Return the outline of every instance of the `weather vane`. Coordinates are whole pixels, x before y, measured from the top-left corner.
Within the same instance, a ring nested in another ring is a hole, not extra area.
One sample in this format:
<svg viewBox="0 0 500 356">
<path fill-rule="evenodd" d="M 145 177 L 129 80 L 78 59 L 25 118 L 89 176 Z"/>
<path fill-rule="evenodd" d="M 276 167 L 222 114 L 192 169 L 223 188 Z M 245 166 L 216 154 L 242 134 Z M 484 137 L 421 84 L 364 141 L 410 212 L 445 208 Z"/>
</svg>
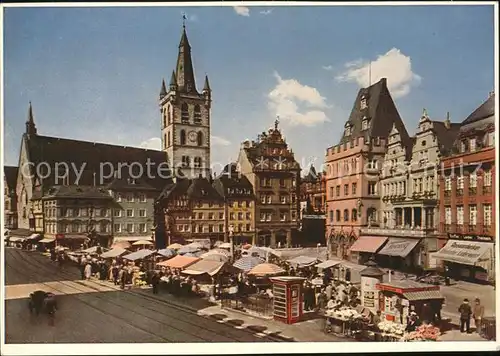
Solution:
<svg viewBox="0 0 500 356">
<path fill-rule="evenodd" d="M 183 28 L 185 28 L 185 22 L 187 19 L 186 15 L 183 11 L 182 13 L 183 24 Z"/>
<path fill-rule="evenodd" d="M 279 115 L 276 116 L 275 125 L 275 130 L 279 129 L 278 128 L 279 120 Z"/>
</svg>

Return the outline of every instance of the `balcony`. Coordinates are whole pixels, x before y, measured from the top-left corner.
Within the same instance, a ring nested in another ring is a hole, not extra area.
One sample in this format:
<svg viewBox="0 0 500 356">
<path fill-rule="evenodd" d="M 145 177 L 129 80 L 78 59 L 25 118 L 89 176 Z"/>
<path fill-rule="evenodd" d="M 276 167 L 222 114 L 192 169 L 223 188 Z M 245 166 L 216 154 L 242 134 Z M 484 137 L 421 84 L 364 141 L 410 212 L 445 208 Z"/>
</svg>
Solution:
<svg viewBox="0 0 500 356">
<path fill-rule="evenodd" d="M 405 227 L 397 227 L 391 228 L 383 227 L 377 228 L 379 227 L 369 227 L 367 228 L 361 228 L 360 230 L 361 234 L 368 235 L 396 236 L 401 237 L 409 237 L 424 238 L 430 234 L 434 233 L 434 228 L 427 228 L 417 227 L 413 228 Z"/>
<path fill-rule="evenodd" d="M 440 223 L 439 233 L 452 233 L 467 234 L 486 235 L 490 235 L 494 233 L 492 225 L 477 224 L 471 225 L 473 224 L 455 224 L 457 223 L 450 224 Z"/>
</svg>

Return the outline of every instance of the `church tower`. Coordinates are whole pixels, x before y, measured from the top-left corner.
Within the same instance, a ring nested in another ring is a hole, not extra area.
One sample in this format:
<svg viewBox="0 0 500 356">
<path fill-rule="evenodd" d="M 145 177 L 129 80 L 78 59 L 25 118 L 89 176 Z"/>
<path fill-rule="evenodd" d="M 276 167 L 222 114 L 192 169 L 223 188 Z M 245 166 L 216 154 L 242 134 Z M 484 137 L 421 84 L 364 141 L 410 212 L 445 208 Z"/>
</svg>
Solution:
<svg viewBox="0 0 500 356">
<path fill-rule="evenodd" d="M 209 177 L 211 173 L 210 156 L 210 125 L 211 91 L 207 75 L 205 79 L 204 87 L 201 93 L 197 91 L 191 55 L 191 49 L 186 32 L 185 23 L 184 23 L 178 51 L 177 64 L 175 69 L 172 73 L 168 88 L 163 80 L 161 85 L 159 105 L 160 105 L 162 134 L 162 150 L 166 153 L 168 161 L 174 172 L 179 172 L 186 178 L 197 178 L 200 174 L 204 177 Z"/>
</svg>

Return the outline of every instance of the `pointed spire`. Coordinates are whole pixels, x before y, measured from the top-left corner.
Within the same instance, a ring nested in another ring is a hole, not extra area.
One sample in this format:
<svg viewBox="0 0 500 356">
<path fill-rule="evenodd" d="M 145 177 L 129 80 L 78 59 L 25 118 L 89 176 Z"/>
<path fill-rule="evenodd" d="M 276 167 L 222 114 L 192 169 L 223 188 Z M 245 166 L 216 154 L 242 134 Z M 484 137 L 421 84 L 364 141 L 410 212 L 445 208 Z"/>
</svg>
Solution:
<svg viewBox="0 0 500 356">
<path fill-rule="evenodd" d="M 188 93 L 192 92 L 196 92 L 196 88 L 193 68 L 191 54 L 191 48 L 188 40 L 184 22 L 182 34 L 180 42 L 176 70 L 176 80 L 179 91 Z"/>
<path fill-rule="evenodd" d="M 164 97 L 167 93 L 165 82 L 164 78 L 163 80 L 162 78 L 162 82 L 160 94 L 160 98 Z"/>
<path fill-rule="evenodd" d="M 36 135 L 37 133 L 36 124 L 35 126 L 33 111 L 31 101 L 29 103 L 28 117 L 26 123 L 26 134 L 31 135 Z"/>
<path fill-rule="evenodd" d="M 177 85 L 175 72 L 173 69 L 169 85 L 171 90 L 175 90 L 177 87 Z"/>
<path fill-rule="evenodd" d="M 211 91 L 209 82 L 208 75 L 205 75 L 205 79 L 203 91 L 205 92 L 209 92 Z"/>
<path fill-rule="evenodd" d="M 445 127 L 448 129 L 451 127 L 450 112 L 447 112 L 447 116 L 445 121 L 444 122 Z"/>
</svg>

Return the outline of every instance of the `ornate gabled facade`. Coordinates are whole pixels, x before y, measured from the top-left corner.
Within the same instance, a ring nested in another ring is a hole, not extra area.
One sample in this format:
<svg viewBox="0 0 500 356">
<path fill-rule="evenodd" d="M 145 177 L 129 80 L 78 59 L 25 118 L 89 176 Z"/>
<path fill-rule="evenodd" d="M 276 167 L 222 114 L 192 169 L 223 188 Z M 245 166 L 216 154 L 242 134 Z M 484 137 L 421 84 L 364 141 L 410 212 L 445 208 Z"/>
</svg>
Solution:
<svg viewBox="0 0 500 356">
<path fill-rule="evenodd" d="M 318 173 L 312 164 L 307 175 L 301 179 L 300 188 L 300 192 L 301 214 L 310 214 L 323 215 L 325 214 L 326 198 L 326 176 L 325 172 Z"/>
<path fill-rule="evenodd" d="M 429 257 L 431 253 L 437 250 L 436 230 L 437 226 L 438 180 L 440 157 L 450 149 L 450 145 L 457 133 L 458 125 L 450 122 L 449 117 L 443 122 L 430 120 L 425 108 L 419 122 L 416 135 L 412 139 L 411 146 L 403 146 L 399 137 L 399 133 L 393 127 L 385 157 L 385 163 L 381 181 L 382 191 L 381 202 L 382 212 L 380 227 L 371 227 L 363 230 L 363 234 L 388 237 L 388 245 L 404 247 L 398 255 L 391 255 L 390 261 L 384 254 L 377 256 L 379 264 L 393 268 L 408 270 L 431 268 L 432 262 Z M 397 250 L 394 246 L 393 252 Z"/>
<path fill-rule="evenodd" d="M 16 187 L 16 183 L 18 172 L 18 167 L 12 166 L 4 166 L 4 223 L 6 228 L 11 230 L 13 229 L 17 229 L 17 202 Z"/>
<path fill-rule="evenodd" d="M 241 173 L 247 178 L 252 185 L 257 199 L 255 209 L 255 226 L 257 234 L 257 244 L 267 246 L 292 246 L 292 234 L 296 233 L 298 226 L 299 199 L 300 166 L 296 160 L 292 151 L 288 146 L 278 126 L 280 122 L 276 121 L 274 127 L 258 136 L 258 141 L 243 141 L 239 154 L 237 163 Z"/>
<path fill-rule="evenodd" d="M 339 144 L 327 149 L 325 161 L 327 168 L 326 184 L 327 202 L 327 224 L 326 239 L 331 252 L 335 256 L 343 258 L 349 258 L 351 245 L 358 239 L 362 227 L 372 226 L 379 224 L 380 202 L 379 174 L 382 167 L 390 133 L 395 125 L 404 145 L 409 145 L 410 139 L 387 87 L 386 79 L 384 78 L 367 88 L 360 89 L 349 118 L 346 123 L 344 132 Z"/>
<path fill-rule="evenodd" d="M 201 177 L 192 179 L 175 178 L 177 179 L 166 186 L 158 199 L 158 203 L 164 220 L 163 224 L 166 234 L 166 245 L 176 242 L 184 242 L 188 239 L 209 239 L 213 241 L 224 239 L 225 229 L 224 199 L 212 185 L 211 179 Z"/>
<path fill-rule="evenodd" d="M 210 114 L 212 97 L 208 77 L 205 77 L 204 87 L 201 93 L 197 91 L 191 55 L 191 49 L 184 25 L 179 46 L 176 69 L 172 73 L 168 91 L 164 79 L 161 86 L 159 102 L 161 117 L 162 139 L 162 149 L 166 153 L 169 164 L 184 178 L 197 178 L 200 174 L 204 177 L 209 178 L 211 173 L 210 158 Z"/>
<path fill-rule="evenodd" d="M 439 204 L 440 223 L 439 228 L 439 246 L 448 252 L 447 254 L 439 253 L 439 260 L 449 267 L 456 278 L 472 278 L 482 280 L 494 280 L 495 274 L 495 245 L 498 241 L 495 232 L 496 219 L 495 196 L 496 166 L 495 159 L 495 94 L 492 92 L 487 100 L 483 103 L 461 123 L 460 129 L 450 151 L 443 155 L 440 175 Z M 450 248 L 454 247 L 453 241 L 467 249 L 462 255 L 474 257 L 463 263 L 457 260 L 450 259 Z M 483 251 L 483 256 L 471 255 L 468 251 Z"/>
<path fill-rule="evenodd" d="M 233 243 L 240 244 L 248 243 L 255 244 L 255 197 L 252 185 L 248 179 L 238 171 L 236 163 L 231 163 L 226 166 L 220 176 L 214 180 L 213 186 L 224 199 L 225 231 L 233 231 Z M 227 239 L 228 234 L 224 235 Z"/>
</svg>

